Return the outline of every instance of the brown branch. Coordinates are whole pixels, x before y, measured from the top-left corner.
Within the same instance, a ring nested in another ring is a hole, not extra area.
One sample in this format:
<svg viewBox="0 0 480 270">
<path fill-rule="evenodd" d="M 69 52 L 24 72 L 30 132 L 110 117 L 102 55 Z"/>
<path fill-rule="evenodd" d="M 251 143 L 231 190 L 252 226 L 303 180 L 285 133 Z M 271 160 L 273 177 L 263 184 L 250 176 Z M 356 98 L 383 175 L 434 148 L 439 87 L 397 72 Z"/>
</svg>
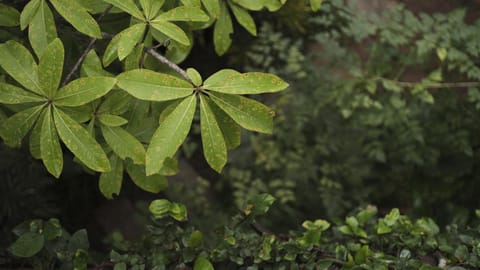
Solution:
<svg viewBox="0 0 480 270">
<path fill-rule="evenodd" d="M 88 54 L 93 47 L 97 39 L 95 38 L 91 38 L 89 43 L 85 49 L 80 57 L 62 82 L 61 87 L 65 86 L 67 84 L 78 69 Z M 107 15 L 112 8 L 114 6 L 110 5 L 109 5 L 97 19 L 97 22 L 100 22 L 103 17 Z M 103 37 L 103 32 L 102 35 Z"/>
<path fill-rule="evenodd" d="M 166 65 L 181 75 L 182 77 L 193 85 L 194 85 L 192 81 L 185 70 L 184 70 L 176 64 L 171 61 L 162 55 L 157 52 L 152 48 L 145 48 L 145 51 L 151 55 L 159 61 Z"/>
</svg>

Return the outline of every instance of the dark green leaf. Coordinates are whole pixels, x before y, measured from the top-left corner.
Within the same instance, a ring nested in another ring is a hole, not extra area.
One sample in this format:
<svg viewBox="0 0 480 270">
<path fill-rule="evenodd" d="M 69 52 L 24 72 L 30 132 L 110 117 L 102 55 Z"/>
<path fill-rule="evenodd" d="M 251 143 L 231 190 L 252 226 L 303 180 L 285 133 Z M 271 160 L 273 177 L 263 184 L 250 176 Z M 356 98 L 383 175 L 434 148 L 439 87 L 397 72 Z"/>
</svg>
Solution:
<svg viewBox="0 0 480 270">
<path fill-rule="evenodd" d="M 195 261 L 193 270 L 214 270 L 214 268 L 213 266 L 208 259 L 202 256 L 199 256 Z"/>
<path fill-rule="evenodd" d="M 217 120 L 211 109 L 209 98 L 203 95 L 200 95 L 200 110 L 201 132 L 202 143 L 204 155 L 209 165 L 216 171 L 220 173 L 227 161 L 227 149 L 223 135 L 221 130 L 218 125 Z"/>
<path fill-rule="evenodd" d="M 116 78 L 104 77 L 88 77 L 75 80 L 71 82 L 64 87 L 59 90 L 56 95 L 54 99 L 54 103 L 55 105 L 76 107 L 85 104 L 103 96 L 107 93 L 112 89 L 116 82 Z"/>
<path fill-rule="evenodd" d="M 66 20 L 70 23 L 80 32 L 92 37 L 97 38 L 103 38 L 99 26 L 93 17 L 88 13 L 86 9 L 75 1 L 69 0 L 50 0 L 50 1 L 60 15 Z"/>
<path fill-rule="evenodd" d="M 220 4 L 221 8 L 220 10 L 220 14 L 215 25 L 214 30 L 214 44 L 215 50 L 218 55 L 222 55 L 226 53 L 230 46 L 232 42 L 230 35 L 233 33 L 233 26 L 230 14 L 225 3 L 222 1 Z"/>
<path fill-rule="evenodd" d="M 30 0 L 25 6 L 22 11 L 20 15 L 20 24 L 21 30 L 23 30 L 29 25 L 33 18 L 37 13 L 37 11 L 40 6 L 40 4 L 41 0 Z"/>
<path fill-rule="evenodd" d="M 113 199 L 113 195 L 119 195 L 121 189 L 123 178 L 123 162 L 117 155 L 111 155 L 110 160 L 111 170 L 107 172 L 103 172 L 100 176 L 99 183 L 99 188 L 103 195 L 108 199 Z"/>
<path fill-rule="evenodd" d="M 230 150 L 235 148 L 239 146 L 241 142 L 241 133 L 240 126 L 230 117 L 214 103 L 210 103 L 211 108 L 217 120 L 219 126 L 223 134 L 227 148 Z"/>
<path fill-rule="evenodd" d="M 20 145 L 24 137 L 32 127 L 37 119 L 44 106 L 40 105 L 22 111 L 15 114 L 3 122 L 0 128 L 0 134 L 6 144 L 12 147 L 16 147 Z"/>
<path fill-rule="evenodd" d="M 45 98 L 33 93 L 26 91 L 21 88 L 8 84 L 0 82 L 0 102 L 4 104 L 17 104 L 34 102 L 38 102 L 47 101 Z"/>
<path fill-rule="evenodd" d="M 44 236 L 40 234 L 33 232 L 27 232 L 21 235 L 13 244 L 11 247 L 12 254 L 18 257 L 24 257 L 26 258 L 31 257 L 38 253 L 42 249 L 44 245 Z"/>
<path fill-rule="evenodd" d="M 128 13 L 133 16 L 142 21 L 144 20 L 144 17 L 142 13 L 138 8 L 134 2 L 133 0 L 102 0 L 104 1 L 111 4 L 116 7 Z"/>
<path fill-rule="evenodd" d="M 101 127 L 102 133 L 107 143 L 118 156 L 122 159 L 131 158 L 135 164 L 145 164 L 145 150 L 142 144 L 131 134 L 120 127 L 111 127 L 103 125 Z"/>
<path fill-rule="evenodd" d="M 190 45 L 190 41 L 187 35 L 183 29 L 176 25 L 170 22 L 162 20 L 155 20 L 150 23 L 151 26 L 162 33 L 176 41 L 186 46 Z"/>
<path fill-rule="evenodd" d="M 139 166 L 127 161 L 126 170 L 133 182 L 139 187 L 144 190 L 148 192 L 154 193 L 158 193 L 164 190 L 168 187 L 168 181 L 163 175 L 157 174 L 146 176 L 145 166 Z"/>
<path fill-rule="evenodd" d="M 12 27 L 20 24 L 20 13 L 14 8 L 10 6 L 5 5 L 1 3 L 0 4 L 0 26 Z"/>
<path fill-rule="evenodd" d="M 40 84 L 43 90 L 49 98 L 54 97 L 57 90 L 59 86 L 61 79 L 63 70 L 64 58 L 64 48 L 62 42 L 57 38 L 48 45 L 41 57 L 38 68 L 39 78 Z"/>
<path fill-rule="evenodd" d="M 58 179 L 63 169 L 63 154 L 62 150 L 52 116 L 51 106 L 49 106 L 45 112 L 41 132 L 40 143 L 40 147 L 41 155 L 43 162 L 49 173 Z"/>
</svg>

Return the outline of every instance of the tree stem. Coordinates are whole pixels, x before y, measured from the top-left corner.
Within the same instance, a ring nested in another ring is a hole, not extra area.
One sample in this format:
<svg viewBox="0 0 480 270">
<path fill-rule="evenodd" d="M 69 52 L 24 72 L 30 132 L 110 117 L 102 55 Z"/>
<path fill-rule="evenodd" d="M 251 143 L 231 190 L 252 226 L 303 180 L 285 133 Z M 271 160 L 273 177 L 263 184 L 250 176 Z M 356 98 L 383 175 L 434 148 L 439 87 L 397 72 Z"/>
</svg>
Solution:
<svg viewBox="0 0 480 270">
<path fill-rule="evenodd" d="M 171 61 L 162 55 L 157 52 L 152 48 L 146 48 L 145 51 L 151 55 L 159 61 L 166 65 L 181 75 L 182 77 L 193 85 L 193 83 L 185 70 L 180 67 L 176 64 Z"/>
</svg>

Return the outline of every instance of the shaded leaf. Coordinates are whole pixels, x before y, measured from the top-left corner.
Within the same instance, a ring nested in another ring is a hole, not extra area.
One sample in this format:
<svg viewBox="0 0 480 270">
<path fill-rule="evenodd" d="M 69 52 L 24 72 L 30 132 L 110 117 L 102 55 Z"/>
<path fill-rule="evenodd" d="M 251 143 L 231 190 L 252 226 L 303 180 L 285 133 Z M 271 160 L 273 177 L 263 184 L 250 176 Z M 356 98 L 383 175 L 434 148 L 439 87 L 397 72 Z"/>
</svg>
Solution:
<svg viewBox="0 0 480 270">
<path fill-rule="evenodd" d="M 39 105 L 19 112 L 15 114 L 3 122 L 0 128 L 0 135 L 3 139 L 4 143 L 12 147 L 15 147 L 20 145 L 24 137 L 32 127 L 37 119 L 39 115 L 44 107 L 43 105 Z"/>
<path fill-rule="evenodd" d="M 42 95 L 44 94 L 40 86 L 38 78 L 38 68 L 30 52 L 22 45 L 16 41 L 10 40 L 0 45 L 0 65 L 9 75 L 26 88 L 38 94 Z"/>
<path fill-rule="evenodd" d="M 118 127 L 128 123 L 128 122 L 129 121 L 124 118 L 116 115 L 108 114 L 99 114 L 98 117 L 99 120 L 103 125 L 111 127 Z"/>
<path fill-rule="evenodd" d="M 165 120 L 155 132 L 152 138 L 146 154 L 146 172 L 148 176 L 159 172 L 163 165 L 164 160 L 168 157 L 172 157 L 185 139 L 189 132 L 195 111 L 196 105 L 196 96 L 192 94 L 192 96 L 185 98 Z"/>
<path fill-rule="evenodd" d="M 241 142 L 241 133 L 240 126 L 229 116 L 214 103 L 209 103 L 210 106 L 214 114 L 220 128 L 223 134 L 226 145 L 229 150 L 233 149 L 239 146 Z"/>
<path fill-rule="evenodd" d="M 214 102 L 234 120 L 238 124 L 246 129 L 259 132 L 271 134 L 273 127 L 273 118 L 274 112 L 266 106 L 256 101 L 241 96 L 216 93 L 210 92 L 210 96 Z"/>
<path fill-rule="evenodd" d="M 12 27 L 20 24 L 20 15 L 19 11 L 12 7 L 4 4 L 0 3 L 0 26 Z"/>
<path fill-rule="evenodd" d="M 144 23 L 138 23 L 124 30 L 118 34 L 120 36 L 118 46 L 118 56 L 121 61 L 130 54 L 134 48 L 136 44 L 140 43 L 143 36 L 146 26 Z"/>
<path fill-rule="evenodd" d="M 4 104 L 15 104 L 35 102 L 42 102 L 42 101 L 46 102 L 45 98 L 38 95 L 30 92 L 18 87 L 8 84 L 0 82 L 0 102 Z"/>
<path fill-rule="evenodd" d="M 20 15 L 20 26 L 22 31 L 28 26 L 33 18 L 37 13 L 37 11 L 40 6 L 40 4 L 41 0 L 30 0 L 24 7 Z"/>
<path fill-rule="evenodd" d="M 58 38 L 51 42 L 45 50 L 40 60 L 38 68 L 39 78 L 40 84 L 45 93 L 47 97 L 52 98 L 55 94 L 60 84 L 61 79 L 63 70 L 64 58 L 64 48 L 62 42 Z"/>
<path fill-rule="evenodd" d="M 120 127 L 111 127 L 103 125 L 101 127 L 102 133 L 107 143 L 118 156 L 122 159 L 131 158 L 135 164 L 145 164 L 145 150 L 142 144 L 131 134 Z"/>
<path fill-rule="evenodd" d="M 142 13 L 138 8 L 134 2 L 135 1 L 129 0 L 102 0 L 104 1 L 111 4 L 116 7 L 128 13 L 133 16 L 142 21 L 144 20 L 144 17 Z"/>
<path fill-rule="evenodd" d="M 85 78 L 80 78 L 71 82 L 64 87 L 59 90 L 54 99 L 54 104 L 62 106 L 70 106 L 74 107 L 82 105 L 104 96 L 107 93 L 112 89 L 116 82 L 116 78 L 104 77 L 83 77 Z"/>
<path fill-rule="evenodd" d="M 28 31 L 28 35 L 30 43 L 34 51 L 39 58 L 42 56 L 44 51 L 47 47 L 57 36 L 57 32 L 54 19 L 52 12 L 49 7 L 45 0 L 39 0 L 39 6 L 36 12 L 30 22 Z"/>
<path fill-rule="evenodd" d="M 153 20 L 155 22 L 157 19 L 163 21 L 178 21 L 199 22 L 205 22 L 209 20 L 209 16 L 202 11 L 199 7 L 183 6 L 179 6 L 161 14 Z"/>
<path fill-rule="evenodd" d="M 118 57 L 118 49 L 121 38 L 121 36 L 120 35 L 116 35 L 109 43 L 106 48 L 103 55 L 102 60 L 104 66 L 107 67 Z"/>
<path fill-rule="evenodd" d="M 168 186 L 168 181 L 163 175 L 157 174 L 146 176 L 145 167 L 146 166 L 136 165 L 131 162 L 127 161 L 126 170 L 133 182 L 139 187 L 144 190 L 148 192 L 155 193 L 165 190 Z"/>
<path fill-rule="evenodd" d="M 140 100 L 161 101 L 171 100 L 185 97 L 193 93 L 193 86 L 188 82 L 173 76 L 152 71 L 144 69 L 138 69 L 125 72 L 121 74 L 117 77 L 118 81 L 118 86 Z"/>
<path fill-rule="evenodd" d="M 88 132 L 79 124 L 59 109 L 54 109 L 54 120 L 59 136 L 69 150 L 81 161 L 88 167 L 95 171 L 104 172 L 110 170 L 110 164 L 102 148 Z"/>
<path fill-rule="evenodd" d="M 110 157 L 111 170 L 107 172 L 103 172 L 100 176 L 99 183 L 99 188 L 103 195 L 108 199 L 113 199 L 113 195 L 119 195 L 121 189 L 123 178 L 123 161 L 116 156 L 115 154 Z"/>
<path fill-rule="evenodd" d="M 202 256 L 199 256 L 195 261 L 193 270 L 214 270 L 214 268 L 210 261 L 206 258 Z"/>
<path fill-rule="evenodd" d="M 280 91 L 288 87 L 288 84 L 277 76 L 272 74 L 256 72 L 250 72 L 236 75 L 228 74 L 232 72 L 225 72 L 227 75 L 218 72 L 211 76 L 215 79 L 213 84 L 209 79 L 204 84 L 203 88 L 214 91 L 230 94 L 255 94 Z M 225 78 L 222 80 L 216 79 L 217 76 Z"/>
<path fill-rule="evenodd" d="M 221 130 L 213 113 L 211 109 L 209 98 L 203 95 L 200 95 L 200 113 L 201 133 L 202 143 L 204 155 L 209 165 L 216 171 L 220 173 L 227 161 L 227 149 L 223 135 Z"/>
<path fill-rule="evenodd" d="M 323 1 L 324 0 L 310 0 L 310 3 L 312 11 L 318 11 L 320 8 Z"/>
<path fill-rule="evenodd" d="M 50 0 L 50 1 L 60 15 L 71 24 L 72 24 L 74 28 L 80 32 L 92 37 L 97 38 L 103 38 L 99 26 L 93 17 L 88 13 L 86 9 L 75 1 L 69 0 Z"/>
<path fill-rule="evenodd" d="M 35 232 L 26 232 L 19 237 L 13 244 L 11 247 L 12 254 L 18 257 L 22 257 L 26 258 L 31 257 L 38 253 L 43 247 L 45 241 L 44 236 Z"/>
<path fill-rule="evenodd" d="M 82 63 L 81 70 L 83 76 L 81 77 L 114 77 L 111 74 L 103 69 L 101 60 L 100 59 L 96 53 L 95 50 L 90 50 L 90 51 L 87 55 Z"/>
<path fill-rule="evenodd" d="M 162 33 L 176 41 L 186 46 L 190 45 L 190 41 L 187 35 L 183 29 L 176 25 L 170 22 L 161 20 L 155 20 L 150 23 L 151 26 Z"/>
<path fill-rule="evenodd" d="M 40 149 L 41 155 L 43 162 L 49 173 L 58 179 L 63 169 L 63 154 L 62 150 L 52 116 L 51 105 L 46 110 L 42 124 L 41 134 L 40 141 Z"/>
<path fill-rule="evenodd" d="M 37 121 L 34 126 L 30 134 L 29 143 L 29 151 L 33 158 L 37 159 L 41 159 L 41 152 L 40 147 L 41 133 L 43 122 L 44 115 L 46 111 L 47 110 L 43 110 Z"/>
<path fill-rule="evenodd" d="M 220 5 L 221 7 L 220 13 L 216 23 L 214 27 L 214 44 L 215 50 L 218 55 L 222 55 L 227 52 L 232 42 L 230 35 L 233 33 L 233 27 L 231 17 L 225 3 L 222 1 Z"/>
</svg>

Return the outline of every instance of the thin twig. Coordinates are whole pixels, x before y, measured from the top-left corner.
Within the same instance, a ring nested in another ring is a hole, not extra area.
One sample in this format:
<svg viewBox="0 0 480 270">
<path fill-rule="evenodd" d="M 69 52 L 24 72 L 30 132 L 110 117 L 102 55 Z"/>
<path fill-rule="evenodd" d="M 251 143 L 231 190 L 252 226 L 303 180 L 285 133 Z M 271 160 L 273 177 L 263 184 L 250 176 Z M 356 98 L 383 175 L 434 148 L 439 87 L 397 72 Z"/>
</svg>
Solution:
<svg viewBox="0 0 480 270">
<path fill-rule="evenodd" d="M 146 48 L 145 51 L 161 62 L 169 67 L 174 70 L 182 76 L 182 77 L 193 85 L 193 83 L 192 81 L 185 70 L 184 70 L 176 64 L 171 61 L 162 55 L 158 53 L 152 48 Z"/>
<path fill-rule="evenodd" d="M 70 80 L 71 78 L 78 69 L 90 51 L 93 47 L 97 39 L 92 37 L 89 43 L 80 57 L 75 64 L 72 69 L 67 75 L 63 81 L 61 85 L 62 87 L 66 85 Z M 99 17 L 98 16 L 97 22 L 100 22 L 103 17 L 109 13 L 113 6 L 109 5 Z M 102 35 L 103 37 L 103 32 Z"/>
</svg>

